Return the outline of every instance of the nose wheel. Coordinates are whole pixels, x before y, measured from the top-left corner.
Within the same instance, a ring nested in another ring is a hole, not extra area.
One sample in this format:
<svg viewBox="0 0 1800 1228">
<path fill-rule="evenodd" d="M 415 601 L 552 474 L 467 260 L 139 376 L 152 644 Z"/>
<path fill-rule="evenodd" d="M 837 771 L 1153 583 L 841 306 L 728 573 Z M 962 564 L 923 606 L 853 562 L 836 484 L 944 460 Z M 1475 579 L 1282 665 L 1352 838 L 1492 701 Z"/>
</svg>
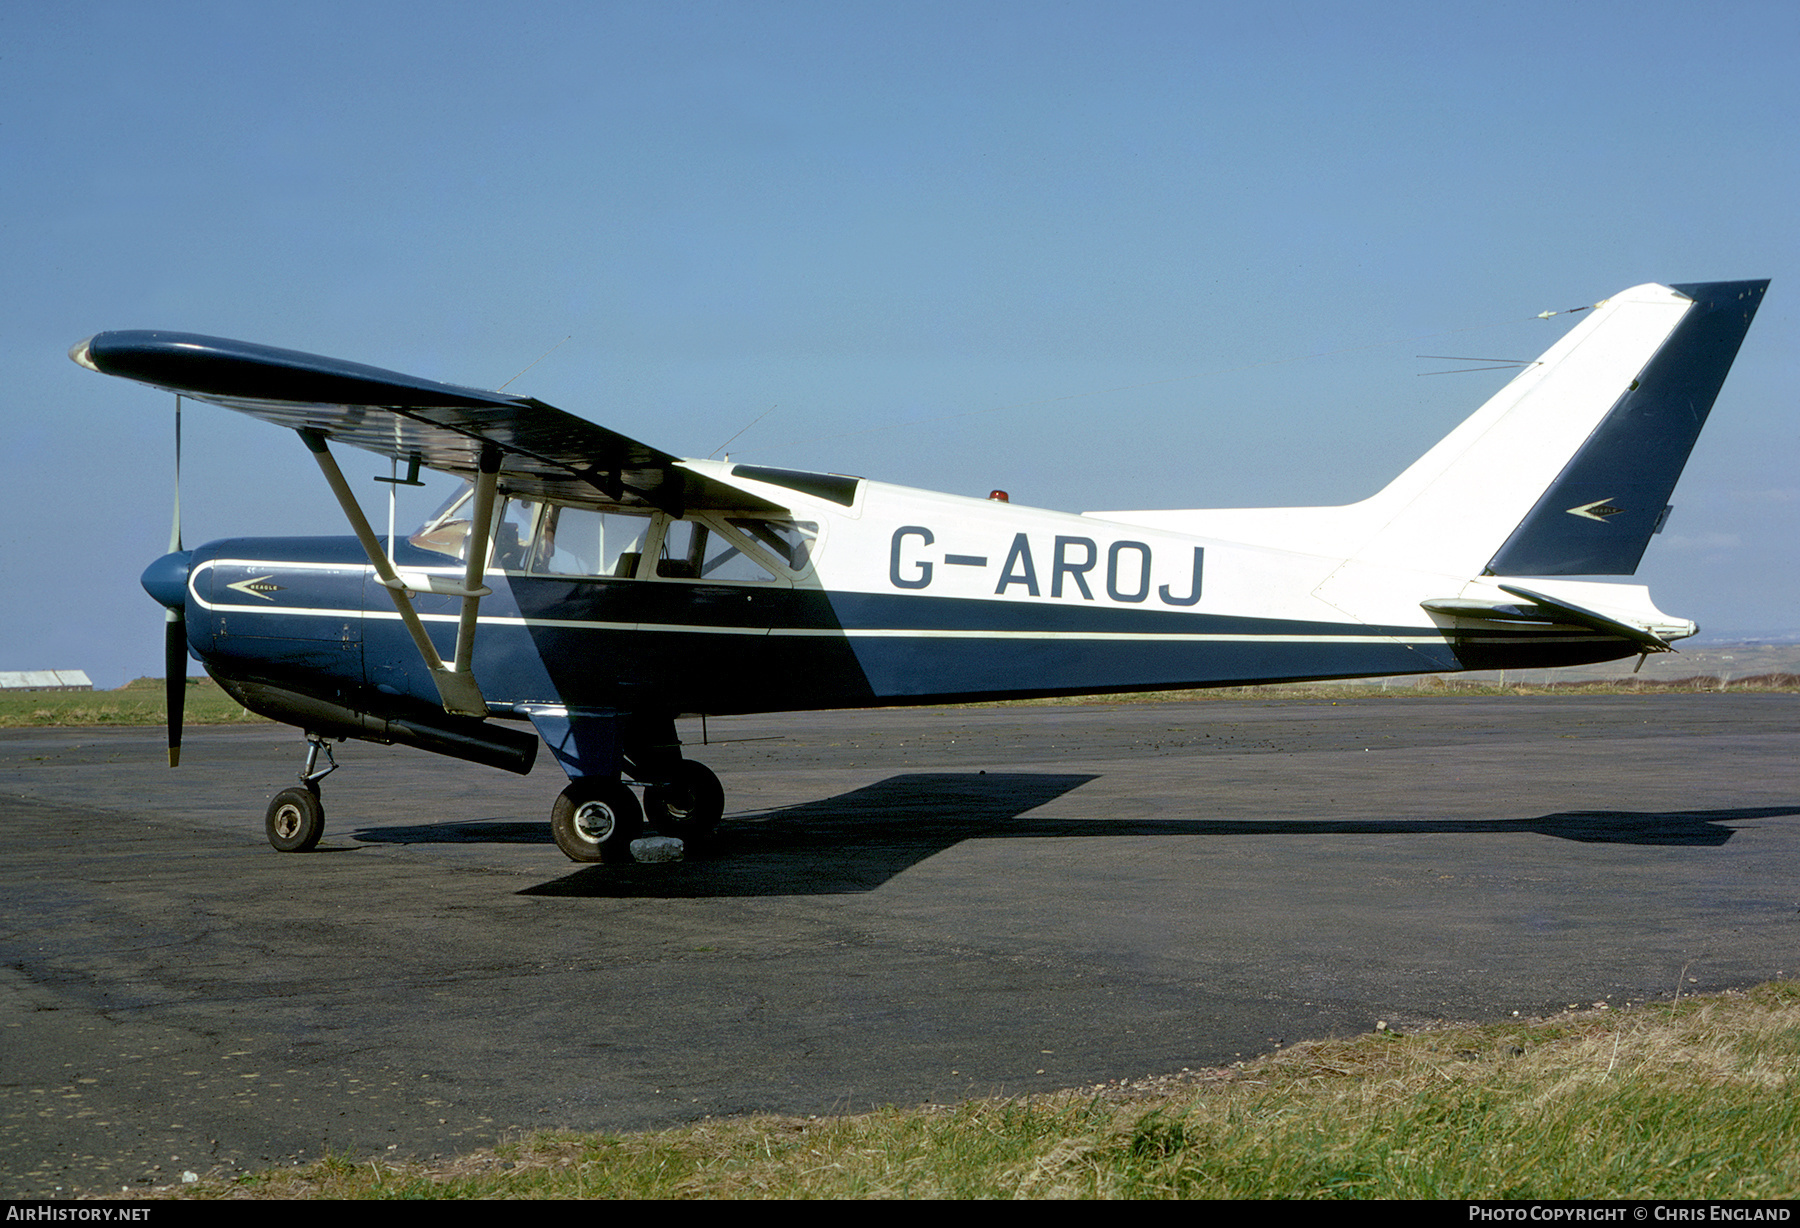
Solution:
<svg viewBox="0 0 1800 1228">
<path fill-rule="evenodd" d="M 317 846 L 324 832 L 324 809 L 320 795 L 319 782 L 338 767 L 328 742 L 322 736 L 307 733 L 308 751 L 299 786 L 282 790 L 271 801 L 265 815 L 265 833 L 272 847 L 281 852 L 309 852 Z M 329 766 L 318 769 L 318 758 L 322 751 Z"/>
<path fill-rule="evenodd" d="M 266 833 L 271 846 L 282 852 L 308 852 L 316 847 L 324 831 L 324 809 L 315 785 L 303 785 L 281 791 L 272 800 L 266 812 Z"/>
</svg>

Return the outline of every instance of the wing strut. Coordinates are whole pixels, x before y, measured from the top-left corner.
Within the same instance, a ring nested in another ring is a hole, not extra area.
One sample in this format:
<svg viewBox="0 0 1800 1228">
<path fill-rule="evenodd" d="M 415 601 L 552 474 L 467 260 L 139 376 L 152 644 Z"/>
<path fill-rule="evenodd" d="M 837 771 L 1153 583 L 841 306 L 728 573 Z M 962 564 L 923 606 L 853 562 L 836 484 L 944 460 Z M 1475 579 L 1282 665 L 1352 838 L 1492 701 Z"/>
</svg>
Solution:
<svg viewBox="0 0 1800 1228">
<path fill-rule="evenodd" d="M 474 635 L 480 598 L 492 591 L 479 584 L 487 557 L 500 453 L 495 447 L 482 448 L 475 487 L 474 518 L 466 543 L 468 560 L 463 585 L 459 588 L 436 577 L 414 577 L 414 584 L 402 579 L 388 559 L 320 432 L 302 429 L 298 432 L 325 477 L 382 584 L 387 588 L 404 625 L 411 635 L 437 687 L 444 709 L 451 714 L 486 717 L 488 708 L 471 671 Z M 453 665 L 446 666 L 411 603 L 410 592 L 426 591 L 462 597 L 462 608 Z"/>
<path fill-rule="evenodd" d="M 485 715 L 485 703 L 476 687 L 471 673 L 473 648 L 480 597 L 491 591 L 481 584 L 488 557 L 498 473 L 501 460 L 501 452 L 491 444 L 483 444 L 479 458 L 475 485 L 471 527 L 466 546 L 466 567 L 453 670 L 467 681 L 470 689 Z"/>
</svg>

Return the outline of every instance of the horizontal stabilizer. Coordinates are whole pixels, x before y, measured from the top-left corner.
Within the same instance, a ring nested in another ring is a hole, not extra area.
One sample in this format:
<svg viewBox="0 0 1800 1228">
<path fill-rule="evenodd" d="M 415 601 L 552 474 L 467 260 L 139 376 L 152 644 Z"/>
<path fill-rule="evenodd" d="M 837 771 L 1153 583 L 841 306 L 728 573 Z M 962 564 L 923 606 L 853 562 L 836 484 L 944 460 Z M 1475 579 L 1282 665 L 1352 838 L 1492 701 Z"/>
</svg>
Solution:
<svg viewBox="0 0 1800 1228">
<path fill-rule="evenodd" d="M 1431 612 L 1462 618 L 1471 618 L 1510 623 L 1578 626 L 1628 640 L 1647 652 L 1674 651 L 1668 641 L 1647 628 L 1630 624 L 1582 606 L 1523 587 L 1503 583 L 1496 585 L 1501 591 L 1524 600 L 1522 604 L 1458 598 L 1434 599 L 1421 602 L 1422 607 Z"/>
<path fill-rule="evenodd" d="M 1569 622 L 1603 632 L 1620 636 L 1636 643 L 1649 652 L 1673 651 L 1670 644 L 1664 639 L 1645 628 L 1631 625 L 1586 608 L 1519 586 L 1499 584 L 1502 591 L 1527 599 L 1549 609 L 1558 616 L 1554 621 Z"/>
</svg>

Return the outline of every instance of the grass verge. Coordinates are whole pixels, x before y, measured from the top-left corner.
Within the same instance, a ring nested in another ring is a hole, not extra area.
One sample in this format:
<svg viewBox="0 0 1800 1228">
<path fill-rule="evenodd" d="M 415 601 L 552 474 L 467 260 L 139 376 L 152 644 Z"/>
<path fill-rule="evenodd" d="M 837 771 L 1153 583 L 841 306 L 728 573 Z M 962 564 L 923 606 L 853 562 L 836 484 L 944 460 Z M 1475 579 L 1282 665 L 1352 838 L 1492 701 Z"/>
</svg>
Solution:
<svg viewBox="0 0 1800 1228">
<path fill-rule="evenodd" d="M 542 1134 L 440 1164 L 397 1164 L 336 1157 L 302 1168 L 189 1185 L 180 1196 L 222 1198 L 1259 1198 L 1762 1199 L 1800 1197 L 1800 982 L 1781 980 L 1754 989 L 1622 1011 L 1598 1009 L 1543 1019 L 1306 1043 L 1243 1066 L 1027 1099 L 992 1100 L 827 1119 L 762 1117 L 702 1122 L 682 1129 L 632 1134 Z"/>
<path fill-rule="evenodd" d="M 163 726 L 166 712 L 162 678 L 141 678 L 116 691 L 63 692 L 45 691 L 0 695 L 0 727 Z M 184 706 L 184 725 L 210 725 L 270 722 L 246 710 L 209 679 L 190 679 Z"/>
</svg>

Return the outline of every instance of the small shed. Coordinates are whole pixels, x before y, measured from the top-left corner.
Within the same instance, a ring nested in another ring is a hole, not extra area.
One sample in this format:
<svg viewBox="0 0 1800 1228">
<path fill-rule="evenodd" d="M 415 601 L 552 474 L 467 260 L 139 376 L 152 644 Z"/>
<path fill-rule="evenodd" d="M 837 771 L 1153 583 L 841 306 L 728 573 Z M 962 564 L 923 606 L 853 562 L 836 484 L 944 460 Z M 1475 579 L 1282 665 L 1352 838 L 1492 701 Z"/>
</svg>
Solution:
<svg viewBox="0 0 1800 1228">
<path fill-rule="evenodd" d="M 95 685 L 83 670 L 32 670 L 28 671 L 0 671 L 0 692 L 37 691 L 92 691 Z"/>
</svg>

